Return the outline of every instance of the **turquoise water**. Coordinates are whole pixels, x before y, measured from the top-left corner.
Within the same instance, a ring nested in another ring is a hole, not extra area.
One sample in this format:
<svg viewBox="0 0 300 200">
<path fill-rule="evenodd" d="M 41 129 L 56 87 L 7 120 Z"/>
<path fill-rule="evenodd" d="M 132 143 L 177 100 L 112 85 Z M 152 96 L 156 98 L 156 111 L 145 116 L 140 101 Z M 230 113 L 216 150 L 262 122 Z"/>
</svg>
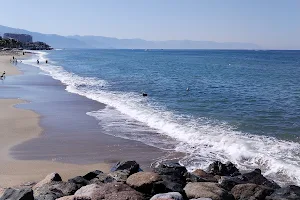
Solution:
<svg viewBox="0 0 300 200">
<path fill-rule="evenodd" d="M 242 168 L 246 169 L 259 167 L 263 169 L 264 173 L 280 182 L 300 183 L 300 146 L 299 142 L 300 128 L 300 51 L 264 51 L 188 50 L 59 50 L 46 53 L 40 52 L 39 57 L 42 64 L 47 58 L 50 63 L 37 65 L 45 72 L 66 85 L 66 90 L 106 104 L 106 109 L 98 111 L 91 111 L 86 114 L 96 117 L 109 134 L 140 141 L 159 148 L 168 149 L 188 154 L 180 161 L 191 169 L 199 167 L 206 167 L 211 160 L 232 161 Z M 34 66 L 36 58 L 26 62 Z M 143 97 L 141 92 L 146 92 L 149 97 Z"/>
</svg>

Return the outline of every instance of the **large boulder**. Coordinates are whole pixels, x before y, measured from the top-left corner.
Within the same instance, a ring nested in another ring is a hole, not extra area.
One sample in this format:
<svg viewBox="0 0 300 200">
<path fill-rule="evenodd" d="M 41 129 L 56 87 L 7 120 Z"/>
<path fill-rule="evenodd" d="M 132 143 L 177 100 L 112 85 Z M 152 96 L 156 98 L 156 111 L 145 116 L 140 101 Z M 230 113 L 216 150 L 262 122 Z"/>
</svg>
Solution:
<svg viewBox="0 0 300 200">
<path fill-rule="evenodd" d="M 261 185 L 274 189 L 279 189 L 280 187 L 277 183 L 271 180 L 269 180 L 262 175 L 260 169 L 255 169 L 254 171 L 247 173 L 242 174 L 243 179 L 248 183 L 252 183 L 254 184 Z"/>
<path fill-rule="evenodd" d="M 150 200 L 184 200 L 182 195 L 180 193 L 176 192 L 171 192 L 167 193 L 163 193 L 154 195 Z"/>
<path fill-rule="evenodd" d="M 157 191 L 153 191 L 154 189 L 153 187 L 155 183 L 162 180 L 160 176 L 156 173 L 152 172 L 140 172 L 133 174 L 130 176 L 128 178 L 126 182 L 127 184 L 138 191 L 143 192 L 141 193 L 152 194 L 156 192 Z"/>
<path fill-rule="evenodd" d="M 96 177 L 97 175 L 102 174 L 103 174 L 103 172 L 99 170 L 95 170 L 95 171 L 90 172 L 83 176 L 83 178 L 89 181 Z"/>
<path fill-rule="evenodd" d="M 239 171 L 232 162 L 228 162 L 225 164 L 219 161 L 214 161 L 216 162 L 211 163 L 208 168 L 209 173 L 213 175 L 228 176 L 233 176 L 240 175 Z"/>
<path fill-rule="evenodd" d="M 217 183 L 203 182 L 195 182 L 193 183 L 189 183 L 185 186 L 184 190 L 188 198 L 210 198 L 213 200 L 234 200 L 234 199 L 233 195 L 228 192 L 224 189 L 218 184 Z"/>
<path fill-rule="evenodd" d="M 217 180 L 214 176 L 214 175 L 208 173 L 203 170 L 199 169 L 197 169 L 191 173 L 203 179 L 208 182 L 217 182 Z"/>
<path fill-rule="evenodd" d="M 32 189 L 28 188 L 20 189 L 7 188 L 0 199 L 1 200 L 34 200 L 33 192 Z"/>
<path fill-rule="evenodd" d="M 62 181 L 62 179 L 60 175 L 58 173 L 54 172 L 48 175 L 42 180 L 35 185 L 34 184 L 33 189 L 43 186 L 45 184 L 50 183 L 54 181 Z"/>
<path fill-rule="evenodd" d="M 299 186 L 291 185 L 286 187 L 285 187 L 275 190 L 276 191 L 269 196 L 265 198 L 267 199 L 265 200 L 299 200 L 300 198 L 300 188 Z"/>
<path fill-rule="evenodd" d="M 162 184 L 165 186 L 165 190 L 163 191 L 161 190 L 160 192 L 178 192 L 182 193 L 184 192 L 183 189 L 186 183 L 186 181 L 187 169 L 183 166 L 182 166 L 178 163 L 173 163 L 167 162 L 169 163 L 162 163 L 157 167 L 153 169 L 154 171 L 155 172 L 159 174 L 162 179 L 162 182 L 156 183 L 162 185 Z"/>
<path fill-rule="evenodd" d="M 122 161 L 117 163 L 111 168 L 111 172 L 112 172 L 120 170 L 127 170 L 131 173 L 129 174 L 138 173 L 136 172 L 140 171 L 140 167 L 138 163 L 135 161 Z"/>
<path fill-rule="evenodd" d="M 54 200 L 60 197 L 65 196 L 72 195 L 79 189 L 77 185 L 75 183 L 67 182 L 63 182 L 59 181 L 61 182 L 53 182 L 45 184 L 42 186 L 34 189 L 34 196 L 36 200 Z"/>
<path fill-rule="evenodd" d="M 264 200 L 266 196 L 270 195 L 274 190 L 270 188 L 263 186 L 249 183 L 247 184 L 240 184 L 233 187 L 231 191 L 236 200 Z"/>
<path fill-rule="evenodd" d="M 143 194 L 140 193 L 134 190 L 129 186 L 125 184 L 121 183 L 108 183 L 106 184 L 100 185 L 94 184 L 88 185 L 81 188 L 77 191 L 76 192 L 74 196 L 75 199 L 85 198 L 89 198 L 92 200 L 96 200 L 100 199 L 105 200 L 143 200 L 144 198 Z"/>
</svg>

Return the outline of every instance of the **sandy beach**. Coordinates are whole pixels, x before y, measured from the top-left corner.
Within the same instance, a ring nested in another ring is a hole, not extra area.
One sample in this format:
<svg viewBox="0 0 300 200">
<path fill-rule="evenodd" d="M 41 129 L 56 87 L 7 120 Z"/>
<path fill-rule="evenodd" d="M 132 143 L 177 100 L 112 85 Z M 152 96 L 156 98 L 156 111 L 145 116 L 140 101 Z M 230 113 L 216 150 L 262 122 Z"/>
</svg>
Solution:
<svg viewBox="0 0 300 200">
<path fill-rule="evenodd" d="M 105 164 L 79 165 L 71 164 L 67 164 L 48 161 L 28 160 L 16 160 L 10 157 L 9 152 L 10 148 L 23 142 L 39 136 L 43 131 L 39 124 L 40 115 L 30 110 L 15 108 L 14 105 L 23 103 L 27 103 L 25 101 L 18 99 L 0 99 L 0 108 L 1 112 L 0 117 L 0 138 L 1 136 L 0 145 L 0 177 L 1 183 L 0 187 L 6 187 L 18 185 L 28 182 L 41 180 L 43 178 L 48 174 L 55 171 L 62 175 L 64 180 L 79 174 L 84 174 L 92 170 L 98 169 L 104 171 L 108 171 L 110 166 L 111 165 Z M 9 62 L 13 55 L 12 54 L 8 55 L 0 55 L 0 71 L 6 71 L 7 76 L 21 74 L 23 73 Z"/>
</svg>

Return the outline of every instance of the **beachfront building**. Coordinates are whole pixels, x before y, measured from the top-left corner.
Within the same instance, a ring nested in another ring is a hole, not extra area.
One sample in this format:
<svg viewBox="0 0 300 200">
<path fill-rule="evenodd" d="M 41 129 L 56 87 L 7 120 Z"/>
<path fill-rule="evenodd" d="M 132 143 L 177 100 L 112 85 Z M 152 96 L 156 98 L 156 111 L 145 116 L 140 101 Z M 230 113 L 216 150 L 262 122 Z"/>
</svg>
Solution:
<svg viewBox="0 0 300 200">
<path fill-rule="evenodd" d="M 32 40 L 32 36 L 27 34 L 22 34 L 8 33 L 4 33 L 3 38 L 6 39 L 13 39 L 20 42 L 25 43 L 30 43 L 34 40 Z"/>
</svg>

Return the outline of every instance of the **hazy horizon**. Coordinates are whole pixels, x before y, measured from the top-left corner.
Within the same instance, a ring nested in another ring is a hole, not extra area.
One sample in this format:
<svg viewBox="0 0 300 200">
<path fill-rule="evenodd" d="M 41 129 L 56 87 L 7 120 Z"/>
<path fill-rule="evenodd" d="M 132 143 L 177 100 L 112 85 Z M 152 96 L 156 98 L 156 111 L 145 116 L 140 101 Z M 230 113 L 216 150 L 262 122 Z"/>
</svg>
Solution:
<svg viewBox="0 0 300 200">
<path fill-rule="evenodd" d="M 254 0 L 250 2 L 245 1 L 229 0 L 224 3 L 215 0 L 211 1 L 206 1 L 188 0 L 183 2 L 178 0 L 170 1 L 171 0 L 162 1 L 154 0 L 149 2 L 145 1 L 130 0 L 125 2 L 116 0 L 110 1 L 104 1 L 88 0 L 84 1 L 76 0 L 72 1 L 68 0 L 61 2 L 57 0 L 49 1 L 28 0 L 26 1 L 17 0 L 13 2 L 2 2 L 3 10 L 0 14 L 0 24 L 5 26 L 22 29 L 47 34 L 55 34 L 65 36 L 79 35 L 83 36 L 86 35 L 110 37 L 121 39 L 140 39 L 151 41 L 185 40 L 200 41 L 249 43 L 257 45 L 264 49 L 300 49 L 300 26 L 297 25 L 300 18 L 300 1 L 295 0 L 279 1 L 276 0 L 271 2 Z"/>
</svg>

